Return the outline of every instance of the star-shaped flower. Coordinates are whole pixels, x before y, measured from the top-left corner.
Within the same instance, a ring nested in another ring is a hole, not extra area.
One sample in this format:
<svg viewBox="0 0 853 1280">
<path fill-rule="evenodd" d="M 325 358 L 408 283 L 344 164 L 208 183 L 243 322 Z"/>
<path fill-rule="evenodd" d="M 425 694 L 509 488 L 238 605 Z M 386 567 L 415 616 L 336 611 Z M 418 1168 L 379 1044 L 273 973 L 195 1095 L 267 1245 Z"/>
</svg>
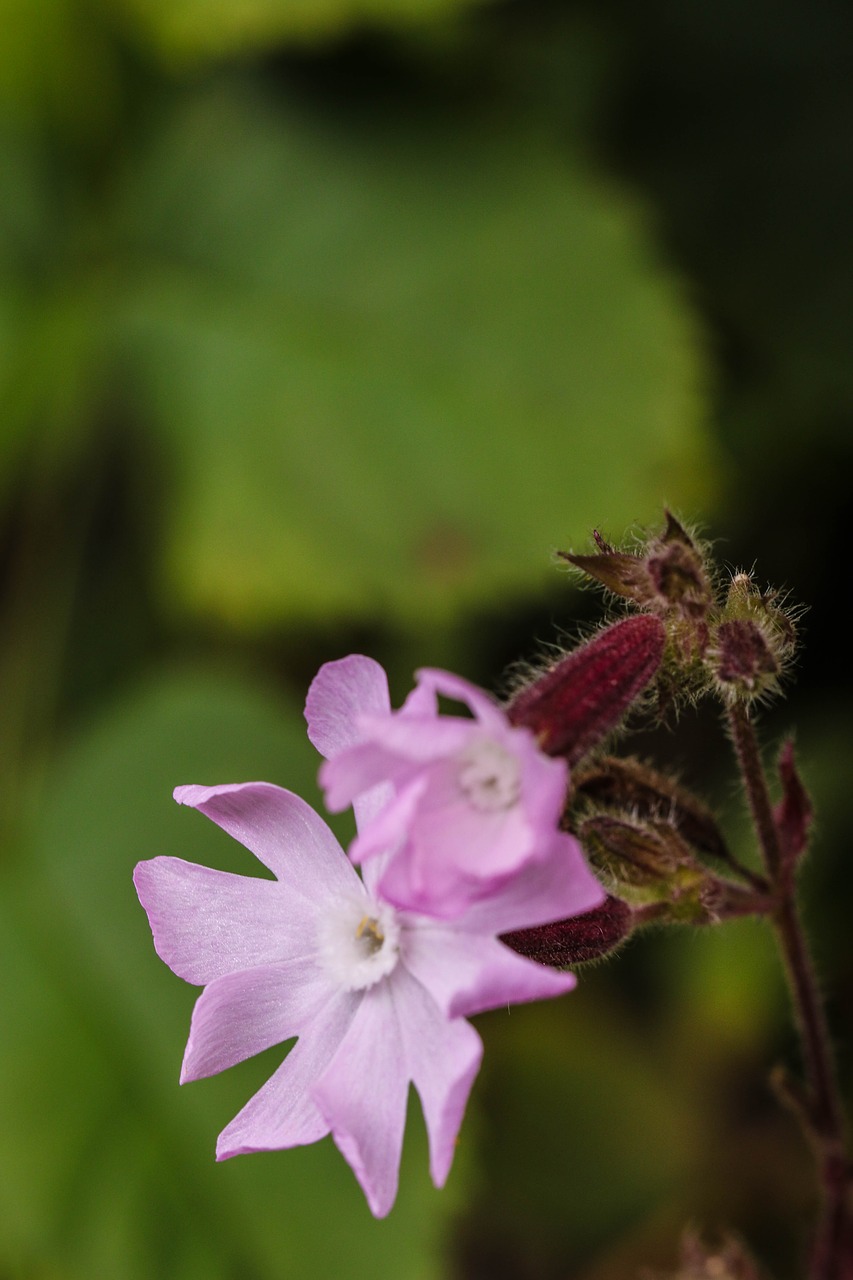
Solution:
<svg viewBox="0 0 853 1280">
<path fill-rule="evenodd" d="M 484 692 L 460 678 L 444 671 L 424 670 L 417 673 L 418 684 L 401 709 L 392 712 L 384 670 L 370 658 L 356 655 L 322 666 L 309 691 L 306 707 L 310 738 L 328 759 L 319 772 L 329 809 L 337 812 L 384 783 L 373 821 L 362 829 L 350 852 L 357 862 L 392 853 L 381 876 L 382 892 L 392 903 L 449 919 L 495 894 L 524 868 L 550 858 L 566 798 L 568 769 L 564 760 L 544 755 L 528 728 L 512 726 L 501 708 Z M 474 718 L 439 713 L 439 694 L 467 705 Z M 584 862 L 579 846 L 575 845 L 576 860 Z"/>
<path fill-rule="evenodd" d="M 362 880 L 322 819 L 298 796 L 265 782 L 211 787 L 178 787 L 177 802 L 199 809 L 253 852 L 274 875 L 274 880 L 223 873 L 167 856 L 138 864 L 134 878 L 160 956 L 182 979 L 205 988 L 195 1006 L 181 1074 L 182 1082 L 212 1075 L 277 1043 L 299 1037 L 279 1068 L 220 1134 L 216 1158 L 312 1143 L 329 1133 L 355 1172 L 375 1216 L 387 1215 L 395 1200 L 409 1082 L 419 1091 L 428 1130 L 432 1179 L 440 1187 L 448 1175 L 466 1102 L 481 1059 L 482 1041 L 464 1017 L 486 1009 L 570 991 L 575 979 L 517 955 L 497 939 L 497 934 L 559 918 L 597 904 L 603 895 L 566 836 L 556 836 L 551 857 L 531 865 L 497 896 L 480 901 L 450 923 L 397 908 L 384 896 L 379 882 L 384 859 L 372 858 Z M 378 794 L 361 801 L 358 816 L 363 823 L 384 797 Z M 327 732 L 346 737 L 347 716 L 337 726 L 332 715 Z"/>
</svg>

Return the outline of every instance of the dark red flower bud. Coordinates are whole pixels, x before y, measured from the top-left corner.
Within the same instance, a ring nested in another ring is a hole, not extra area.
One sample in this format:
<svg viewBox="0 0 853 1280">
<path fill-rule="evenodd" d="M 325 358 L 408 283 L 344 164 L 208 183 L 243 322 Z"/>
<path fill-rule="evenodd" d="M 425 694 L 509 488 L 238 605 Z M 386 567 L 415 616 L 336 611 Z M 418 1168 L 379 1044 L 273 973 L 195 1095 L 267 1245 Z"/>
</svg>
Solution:
<svg viewBox="0 0 853 1280">
<path fill-rule="evenodd" d="M 585 913 L 565 920 L 534 928 L 515 931 L 502 936 L 501 940 L 520 954 L 554 967 L 563 968 L 600 958 L 615 950 L 630 935 L 633 926 L 631 909 L 628 904 L 609 895 L 601 906 Z"/>
<path fill-rule="evenodd" d="M 507 707 L 507 714 L 512 724 L 526 727 L 535 733 L 543 750 L 552 755 L 563 755 L 573 764 L 618 725 L 632 704 L 656 674 L 662 658 L 666 637 L 662 623 L 655 617 L 642 615 L 625 619 L 608 627 L 516 693 Z"/>
</svg>

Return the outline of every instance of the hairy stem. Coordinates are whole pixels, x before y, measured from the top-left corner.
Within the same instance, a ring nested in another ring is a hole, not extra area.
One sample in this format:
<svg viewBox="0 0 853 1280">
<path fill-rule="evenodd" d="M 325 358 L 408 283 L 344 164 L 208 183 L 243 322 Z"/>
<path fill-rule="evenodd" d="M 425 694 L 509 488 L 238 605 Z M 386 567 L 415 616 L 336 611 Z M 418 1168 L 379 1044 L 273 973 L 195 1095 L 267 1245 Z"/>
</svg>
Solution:
<svg viewBox="0 0 853 1280">
<path fill-rule="evenodd" d="M 783 858 L 769 790 L 754 729 L 745 705 L 735 704 L 729 708 L 730 729 L 763 861 L 771 883 L 776 904 L 770 916 L 784 964 L 800 1040 L 807 1084 L 804 1100 L 807 1135 L 815 1148 L 823 1199 L 822 1210 L 808 1280 L 843 1280 L 845 1239 L 849 1228 L 846 1201 L 849 1177 L 845 1146 L 843 1118 L 828 1027 L 809 948 L 800 920 L 792 860 Z"/>
</svg>

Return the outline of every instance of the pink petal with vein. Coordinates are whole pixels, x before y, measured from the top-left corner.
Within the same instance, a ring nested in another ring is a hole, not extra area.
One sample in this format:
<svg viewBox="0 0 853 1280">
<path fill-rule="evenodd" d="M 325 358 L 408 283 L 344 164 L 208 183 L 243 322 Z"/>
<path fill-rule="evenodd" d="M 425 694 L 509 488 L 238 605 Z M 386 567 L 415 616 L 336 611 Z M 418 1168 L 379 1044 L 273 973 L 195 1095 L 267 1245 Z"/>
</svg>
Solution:
<svg viewBox="0 0 853 1280">
<path fill-rule="evenodd" d="M 361 1003 L 361 994 L 348 993 L 334 996 L 291 1050 L 283 1063 L 222 1132 L 217 1143 L 217 1160 L 223 1160 L 236 1155 L 287 1148 L 317 1141 L 329 1132 L 329 1126 L 313 1100 L 311 1089 L 339 1049 Z"/>
<path fill-rule="evenodd" d="M 225 975 L 210 983 L 196 1002 L 181 1072 L 181 1083 L 213 1075 L 270 1047 L 302 1033 L 329 998 L 329 981 L 314 959 L 301 958 Z"/>
</svg>

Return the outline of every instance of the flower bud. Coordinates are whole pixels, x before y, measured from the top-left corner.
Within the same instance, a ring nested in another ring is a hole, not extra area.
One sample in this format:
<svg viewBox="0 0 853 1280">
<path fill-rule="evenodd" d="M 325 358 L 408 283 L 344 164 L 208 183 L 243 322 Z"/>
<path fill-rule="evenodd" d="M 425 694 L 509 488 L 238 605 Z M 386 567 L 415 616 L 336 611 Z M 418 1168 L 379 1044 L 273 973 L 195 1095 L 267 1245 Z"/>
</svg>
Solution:
<svg viewBox="0 0 853 1280">
<path fill-rule="evenodd" d="M 608 896 L 602 905 L 590 911 L 564 920 L 538 927 L 520 930 L 502 935 L 501 940 L 517 952 L 541 963 L 560 968 L 572 966 L 601 958 L 617 949 L 629 936 L 633 927 L 631 906 L 617 898 Z"/>
<path fill-rule="evenodd" d="M 513 696 L 506 710 L 511 724 L 528 728 L 537 736 L 542 750 L 551 755 L 561 755 L 573 764 L 614 729 L 657 672 L 664 651 L 665 631 L 661 622 L 652 616 L 635 616 L 611 625 L 537 677 Z"/>
<path fill-rule="evenodd" d="M 590 800 L 596 807 L 628 813 L 637 818 L 666 819 L 693 850 L 726 861 L 730 861 L 730 854 L 717 822 L 710 810 L 699 798 L 675 780 L 632 757 L 622 758 L 605 755 L 574 773 L 573 779 L 576 797 Z"/>
<path fill-rule="evenodd" d="M 581 823 L 578 834 L 592 865 L 605 885 L 635 908 L 635 926 L 649 921 L 706 925 L 737 916 L 766 913 L 771 904 L 766 894 L 719 877 L 699 862 L 673 825 L 665 821 L 636 821 L 599 813 Z"/>
<path fill-rule="evenodd" d="M 748 574 L 738 573 L 733 577 L 725 604 L 716 623 L 711 630 L 707 656 L 708 665 L 719 690 L 726 701 L 749 701 L 775 691 L 780 676 L 795 647 L 796 633 L 792 618 L 778 605 L 776 592 L 759 592 Z"/>
<path fill-rule="evenodd" d="M 779 665 L 758 624 L 750 619 L 735 619 L 722 622 L 715 628 L 713 642 L 715 651 L 713 656 L 715 673 L 727 694 L 738 694 L 750 698 L 763 692 L 774 683 L 780 669 Z"/>
</svg>

